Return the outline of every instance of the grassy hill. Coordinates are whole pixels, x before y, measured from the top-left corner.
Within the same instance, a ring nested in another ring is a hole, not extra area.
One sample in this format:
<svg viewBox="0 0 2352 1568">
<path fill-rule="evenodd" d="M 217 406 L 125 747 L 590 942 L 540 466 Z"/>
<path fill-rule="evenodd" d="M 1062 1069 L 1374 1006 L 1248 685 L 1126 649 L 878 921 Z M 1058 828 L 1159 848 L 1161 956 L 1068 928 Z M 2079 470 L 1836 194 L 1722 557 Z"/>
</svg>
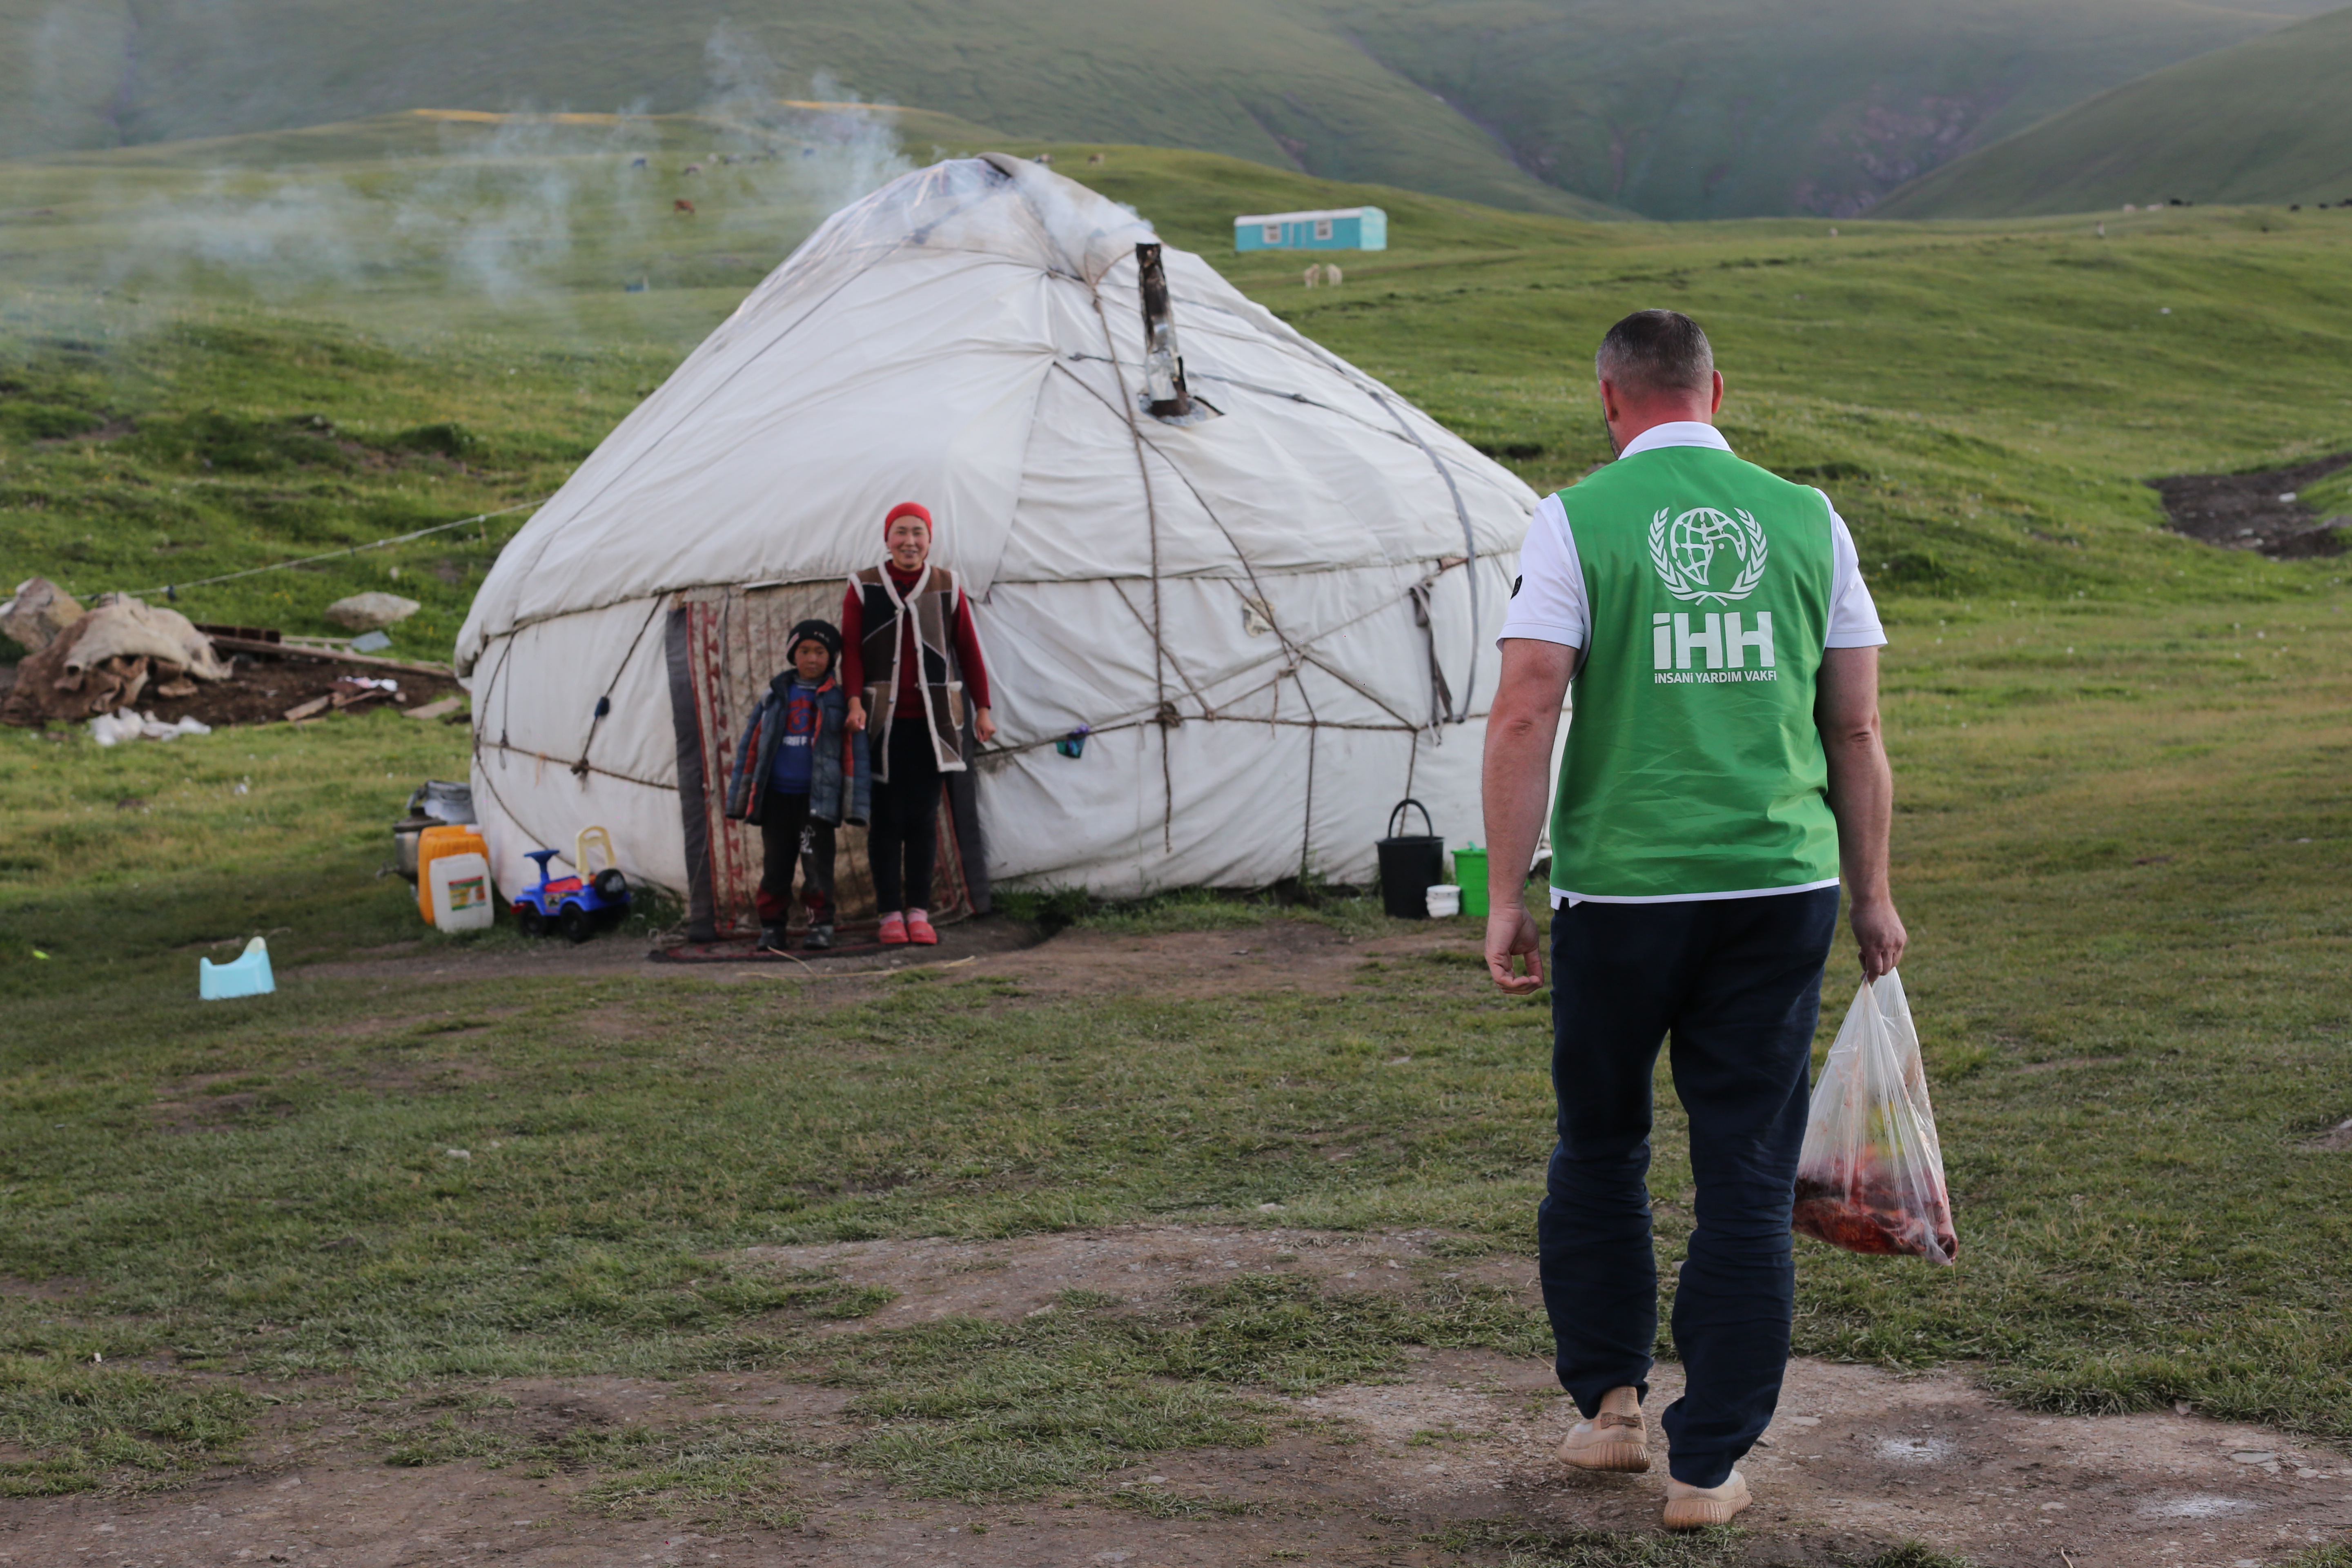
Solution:
<svg viewBox="0 0 2352 1568">
<path fill-rule="evenodd" d="M 2352 9 L 2348 7 L 2158 71 L 1936 170 L 1891 196 L 1880 212 L 1906 217 L 2078 212 L 2175 199 L 2202 203 L 2352 203 Z"/>
<path fill-rule="evenodd" d="M 1907 178 L 2107 88 L 2323 9 L 2328 0 L 1675 0 L 1633 9 L 1589 0 L 800 0 L 785 14 L 746 18 L 718 0 L 652 7 L 594 0 L 522 7 L 464 0 L 350 0 L 329 12 L 296 0 L 222 0 L 199 7 L 138 7 L 124 0 L 0 0 L 0 156 L 289 128 L 426 104 L 468 109 L 684 111 L 780 96 L 830 98 L 852 89 L 1025 136 L 1196 148 L 1338 180 L 1386 184 L 1519 209 L 1591 216 L 1601 203 L 1663 218 L 1860 211 Z"/>
<path fill-rule="evenodd" d="M 2218 5 L 2198 0 L 1751 0 L 1729 5 L 1700 0 L 1629 7 L 1585 0 L 1321 0 L 1327 14 L 1384 60 L 1496 132 L 1520 163 L 1559 185 L 1659 218 L 1862 213 L 1902 182 L 2135 76 L 2227 45 L 2334 3 Z"/>
</svg>

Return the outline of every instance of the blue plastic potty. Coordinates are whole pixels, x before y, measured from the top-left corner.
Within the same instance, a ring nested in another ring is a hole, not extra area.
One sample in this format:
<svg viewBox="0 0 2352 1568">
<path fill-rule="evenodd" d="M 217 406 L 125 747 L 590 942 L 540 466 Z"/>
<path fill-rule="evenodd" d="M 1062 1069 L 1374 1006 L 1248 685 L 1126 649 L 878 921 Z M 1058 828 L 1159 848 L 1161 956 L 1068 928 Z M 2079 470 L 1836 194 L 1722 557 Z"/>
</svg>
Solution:
<svg viewBox="0 0 2352 1568">
<path fill-rule="evenodd" d="M 200 998 L 207 1001 L 274 993 L 274 979 L 265 939 L 256 935 L 236 960 L 217 965 L 208 959 L 199 959 Z"/>
</svg>

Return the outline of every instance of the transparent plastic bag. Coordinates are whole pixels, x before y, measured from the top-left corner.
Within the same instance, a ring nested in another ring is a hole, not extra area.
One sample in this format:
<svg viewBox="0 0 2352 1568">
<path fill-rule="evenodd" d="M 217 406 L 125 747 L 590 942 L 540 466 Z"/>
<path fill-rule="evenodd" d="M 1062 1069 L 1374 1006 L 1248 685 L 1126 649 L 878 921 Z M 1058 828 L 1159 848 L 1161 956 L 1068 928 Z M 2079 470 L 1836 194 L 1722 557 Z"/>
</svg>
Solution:
<svg viewBox="0 0 2352 1568">
<path fill-rule="evenodd" d="M 1793 1229 L 1845 1250 L 1870 1255 L 1918 1256 L 1947 1266 L 1956 1259 L 1957 1244 L 1942 1161 L 1916 1032 L 1899 979 L 1891 973 L 1861 987 L 1839 1031 L 1810 1103 L 1809 1123 L 1796 1178 Z"/>
</svg>

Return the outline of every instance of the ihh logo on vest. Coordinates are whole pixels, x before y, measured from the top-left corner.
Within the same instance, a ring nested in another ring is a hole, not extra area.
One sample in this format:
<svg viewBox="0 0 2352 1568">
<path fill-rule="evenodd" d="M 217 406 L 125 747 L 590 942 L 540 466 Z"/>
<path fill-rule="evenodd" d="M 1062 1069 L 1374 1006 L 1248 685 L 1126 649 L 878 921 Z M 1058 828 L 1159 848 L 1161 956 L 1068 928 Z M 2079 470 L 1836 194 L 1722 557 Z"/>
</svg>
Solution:
<svg viewBox="0 0 2352 1568">
<path fill-rule="evenodd" d="M 1769 548 L 1760 523 L 1745 510 L 1730 514 L 1700 506 L 1670 520 L 1671 508 L 1656 511 L 1648 536 L 1654 567 L 1671 594 L 1685 602 L 1727 605 L 1747 598 L 1762 580 Z M 1744 626 L 1744 613 L 1706 613 L 1696 626 L 1692 613 L 1654 613 L 1653 636 L 1654 665 L 1659 684 L 1777 679 L 1770 613 L 1759 610 L 1752 629 Z M 1704 665 L 1695 670 L 1694 660 L 1703 656 Z"/>
<path fill-rule="evenodd" d="M 1738 510 L 1732 517 L 1712 508 L 1701 507 L 1686 510 L 1668 523 L 1670 507 L 1656 511 L 1649 533 L 1650 554 L 1658 575 L 1677 600 L 1726 605 L 1748 598 L 1760 581 L 1768 563 L 1769 545 L 1762 527 L 1750 513 Z M 1717 586 L 1717 578 L 1727 573 L 1733 577 L 1727 585 Z"/>
</svg>

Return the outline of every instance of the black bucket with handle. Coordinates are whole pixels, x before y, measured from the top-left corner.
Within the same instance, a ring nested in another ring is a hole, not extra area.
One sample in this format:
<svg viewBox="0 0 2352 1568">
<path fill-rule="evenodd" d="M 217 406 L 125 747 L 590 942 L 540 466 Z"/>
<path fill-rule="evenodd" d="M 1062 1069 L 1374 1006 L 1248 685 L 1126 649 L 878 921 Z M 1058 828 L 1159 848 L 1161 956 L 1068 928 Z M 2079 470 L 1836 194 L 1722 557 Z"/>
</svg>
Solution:
<svg viewBox="0 0 2352 1568">
<path fill-rule="evenodd" d="M 1387 836 L 1376 843 L 1383 910 L 1390 917 L 1418 920 L 1427 918 L 1426 889 L 1443 881 L 1444 840 L 1434 834 L 1433 822 L 1422 803 L 1408 797 L 1392 810 Z M 1401 834 L 1407 807 L 1421 812 L 1426 831 L 1419 836 Z"/>
</svg>

